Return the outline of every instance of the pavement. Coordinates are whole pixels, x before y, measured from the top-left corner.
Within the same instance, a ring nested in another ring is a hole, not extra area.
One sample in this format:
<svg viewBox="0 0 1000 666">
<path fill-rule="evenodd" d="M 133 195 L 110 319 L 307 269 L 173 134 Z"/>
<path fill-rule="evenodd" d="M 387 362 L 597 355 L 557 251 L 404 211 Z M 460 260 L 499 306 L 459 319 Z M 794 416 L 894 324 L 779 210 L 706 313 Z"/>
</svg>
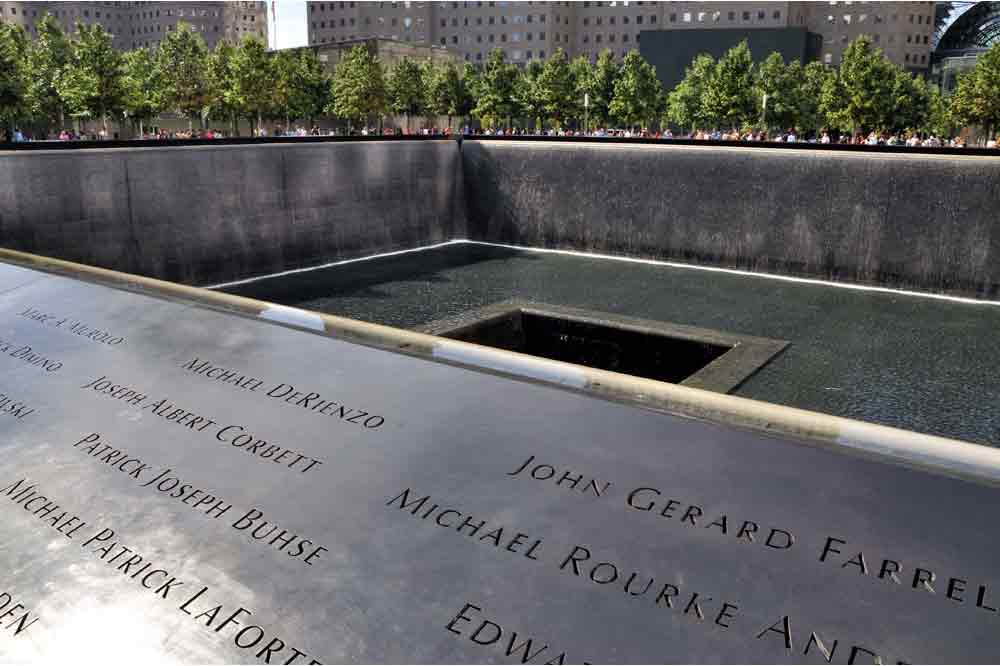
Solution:
<svg viewBox="0 0 1000 666">
<path fill-rule="evenodd" d="M 226 288 L 226 292 L 403 328 L 413 328 L 476 308 L 513 298 L 791 341 L 787 349 L 731 393 L 741 396 L 844 417 L 1000 447 L 1000 349 L 995 336 L 1000 327 L 1000 304 L 952 300 L 774 279 L 764 276 L 524 250 L 468 243 L 277 276 Z"/>
</svg>

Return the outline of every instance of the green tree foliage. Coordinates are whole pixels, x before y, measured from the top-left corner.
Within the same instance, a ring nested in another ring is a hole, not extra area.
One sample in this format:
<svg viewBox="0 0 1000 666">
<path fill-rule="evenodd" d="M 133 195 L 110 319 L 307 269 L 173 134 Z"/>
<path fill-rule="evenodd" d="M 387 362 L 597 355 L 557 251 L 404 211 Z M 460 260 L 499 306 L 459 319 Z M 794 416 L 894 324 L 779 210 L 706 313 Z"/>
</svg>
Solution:
<svg viewBox="0 0 1000 666">
<path fill-rule="evenodd" d="M 683 128 L 693 130 L 708 123 L 708 119 L 704 113 L 702 102 L 716 65 L 714 60 L 709 54 L 701 54 L 695 58 L 686 70 L 685 76 L 679 84 L 667 95 L 666 110 L 664 124 L 674 123 Z"/>
<path fill-rule="evenodd" d="M 613 115 L 611 107 L 620 70 L 614 59 L 613 53 L 606 49 L 599 53 L 588 78 L 586 91 L 589 95 L 590 106 L 588 114 L 592 125 L 605 127 L 611 122 Z"/>
<path fill-rule="evenodd" d="M 495 48 L 488 56 L 478 77 L 476 88 L 475 106 L 471 112 L 486 126 L 498 125 L 505 120 L 509 121 L 516 110 L 516 101 L 514 97 L 514 91 L 519 75 L 519 70 L 515 65 L 506 62 L 504 52 Z"/>
<path fill-rule="evenodd" d="M 124 66 L 122 54 L 114 48 L 112 36 L 99 24 L 88 25 L 78 22 L 76 36 L 72 43 L 71 58 L 58 81 L 57 89 L 73 116 L 79 118 L 100 118 L 106 133 L 108 114 L 116 114 L 123 108 L 125 92 L 123 81 Z"/>
<path fill-rule="evenodd" d="M 26 38 L 22 29 L 18 26 L 6 23 L 0 23 L 0 118 L 11 130 L 18 118 L 25 114 L 25 96 L 27 88 L 27 75 L 25 59 L 27 48 Z"/>
<path fill-rule="evenodd" d="M 125 53 L 123 57 L 123 107 L 129 116 L 138 122 L 140 135 L 144 130 L 143 123 L 156 117 L 162 111 L 162 89 L 155 58 L 149 49 L 139 48 Z"/>
<path fill-rule="evenodd" d="M 754 96 L 754 66 L 747 42 L 743 41 L 729 50 L 724 56 L 717 61 L 702 99 L 703 112 L 705 116 L 713 121 L 733 128 L 741 126 L 755 119 L 757 106 Z"/>
<path fill-rule="evenodd" d="M 618 77 L 615 82 L 613 96 L 609 109 L 611 116 L 628 127 L 636 127 L 650 122 L 659 115 L 662 97 L 662 87 L 656 75 L 655 68 L 647 62 L 635 51 L 630 51 L 623 60 Z"/>
<path fill-rule="evenodd" d="M 756 69 L 754 97 L 758 110 L 758 117 L 763 118 L 764 127 L 786 129 L 797 126 L 800 120 L 799 85 L 802 79 L 801 67 L 797 59 L 786 65 L 780 53 L 771 53 Z M 766 95 L 766 107 L 764 101 Z"/>
<path fill-rule="evenodd" d="M 923 125 L 919 129 L 923 132 L 941 137 L 951 136 L 956 124 L 946 101 L 936 86 L 926 84 L 928 89 L 927 108 Z"/>
<path fill-rule="evenodd" d="M 843 52 L 841 63 L 835 75 L 825 82 L 821 98 L 821 106 L 830 125 L 842 131 L 857 132 L 885 129 L 892 124 L 891 117 L 895 107 L 893 88 L 899 84 L 894 65 L 885 58 L 881 49 L 874 48 L 869 37 L 863 35 L 854 40 Z"/>
<path fill-rule="evenodd" d="M 427 94 L 426 107 L 432 114 L 447 116 L 449 130 L 451 127 L 453 118 L 462 115 L 467 107 L 466 101 L 467 95 L 466 84 L 455 65 L 451 63 L 440 65 L 432 65 L 428 67 L 426 74 L 427 83 L 426 90 Z"/>
<path fill-rule="evenodd" d="M 238 113 L 249 121 L 253 130 L 258 129 L 263 118 L 271 116 L 274 111 L 274 96 L 276 80 L 273 61 L 267 53 L 265 43 L 259 37 L 250 37 L 240 41 L 233 53 L 231 64 L 231 98 Z"/>
<path fill-rule="evenodd" d="M 983 126 L 989 136 L 1000 126 L 1000 43 L 993 45 L 988 51 L 979 56 L 974 69 L 961 75 L 951 99 L 951 111 L 954 117 L 963 123 Z"/>
<path fill-rule="evenodd" d="M 179 22 L 174 30 L 167 33 L 157 49 L 157 62 L 161 77 L 164 107 L 168 110 L 188 116 L 190 128 L 192 119 L 200 115 L 210 100 L 210 92 L 207 74 L 208 50 L 202 37 L 187 23 Z"/>
<path fill-rule="evenodd" d="M 271 56 L 274 81 L 274 112 L 284 116 L 286 127 L 290 126 L 292 119 L 306 118 L 310 123 L 320 114 L 329 101 L 330 82 L 313 50 L 303 49 L 298 51 L 280 51 Z"/>
<path fill-rule="evenodd" d="M 543 67 L 539 61 L 533 60 L 522 69 L 516 79 L 512 95 L 513 105 L 516 113 L 524 116 L 527 120 L 527 127 L 539 127 L 539 123 L 543 115 L 543 101 L 540 83 Z"/>
<path fill-rule="evenodd" d="M 35 24 L 36 38 L 28 45 L 27 54 L 26 71 L 30 73 L 25 92 L 26 104 L 31 115 L 52 124 L 64 125 L 66 108 L 58 90 L 58 84 L 64 70 L 70 61 L 72 53 L 72 45 L 59 24 L 48 12 Z"/>
<path fill-rule="evenodd" d="M 332 83 L 332 101 L 326 109 L 335 115 L 348 120 L 351 125 L 364 123 L 370 115 L 383 115 L 387 107 L 387 97 L 383 69 L 377 58 L 363 45 L 354 46 L 341 60 L 335 70 Z"/>
<path fill-rule="evenodd" d="M 407 132 L 409 133 L 411 116 L 422 114 L 425 107 L 426 97 L 424 70 L 419 64 L 408 58 L 404 57 L 389 71 L 386 86 L 389 107 L 394 113 L 406 115 Z"/>
<path fill-rule="evenodd" d="M 537 79 L 538 93 L 542 115 L 557 128 L 562 128 L 573 118 L 577 118 L 582 101 L 578 95 L 575 74 L 564 51 L 560 48 L 553 53 L 545 63 Z"/>
<path fill-rule="evenodd" d="M 298 78 L 297 96 L 293 96 L 292 107 L 300 118 L 306 118 L 311 123 L 324 112 L 325 107 L 329 104 L 331 82 L 315 52 L 310 49 L 304 49 L 299 53 L 297 74 Z"/>
<path fill-rule="evenodd" d="M 212 117 L 226 119 L 230 124 L 234 134 L 239 135 L 237 96 L 233 84 L 234 79 L 232 68 L 235 49 L 228 41 L 220 40 L 210 53 L 205 67 L 206 89 L 205 107 Z"/>
<path fill-rule="evenodd" d="M 921 129 L 925 126 L 929 109 L 930 87 L 923 77 L 913 75 L 900 68 L 894 67 L 894 78 L 891 89 L 891 109 L 885 123 L 886 128 L 893 131 Z"/>
<path fill-rule="evenodd" d="M 801 67 L 796 93 L 798 109 L 798 124 L 806 132 L 817 132 L 826 125 L 826 118 L 821 106 L 821 100 L 824 87 L 829 79 L 835 76 L 835 72 L 816 60 Z"/>
</svg>

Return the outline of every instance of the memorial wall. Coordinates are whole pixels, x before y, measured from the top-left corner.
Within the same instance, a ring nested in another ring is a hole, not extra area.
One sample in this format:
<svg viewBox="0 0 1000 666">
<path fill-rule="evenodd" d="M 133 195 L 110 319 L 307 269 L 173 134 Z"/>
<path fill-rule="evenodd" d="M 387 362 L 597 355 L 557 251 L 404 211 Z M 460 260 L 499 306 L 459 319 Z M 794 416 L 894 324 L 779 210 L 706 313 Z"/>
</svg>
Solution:
<svg viewBox="0 0 1000 666">
<path fill-rule="evenodd" d="M 0 179 L 9 185 L 0 191 L 0 246 L 188 284 L 207 285 L 456 239 L 475 240 L 628 255 L 992 298 L 1000 285 L 1000 227 L 996 213 L 1000 197 L 1000 158 L 697 146 L 466 140 L 460 149 L 455 141 L 441 140 L 0 152 Z"/>
<path fill-rule="evenodd" d="M 1000 644 L 1000 578 L 993 553 L 996 488 L 770 434 L 686 418 L 441 363 L 396 353 L 214 310 L 0 263 L 0 540 L 0 661 L 229 663 L 424 662 L 502 663 L 661 662 L 815 663 L 993 662 Z M 995 450 L 973 446 L 982 465 L 997 463 Z M 943 450 L 971 445 L 925 437 Z"/>
<path fill-rule="evenodd" d="M 0 246 L 172 281 L 205 285 L 439 242 L 466 235 L 459 154 L 454 140 L 411 142 L 319 143 L 0 152 Z"/>
<path fill-rule="evenodd" d="M 819 278 L 994 298 L 1000 286 L 1000 158 L 707 146 L 681 146 L 499 141 L 466 141 L 462 149 L 470 237 L 479 240 L 673 260 Z"/>
</svg>

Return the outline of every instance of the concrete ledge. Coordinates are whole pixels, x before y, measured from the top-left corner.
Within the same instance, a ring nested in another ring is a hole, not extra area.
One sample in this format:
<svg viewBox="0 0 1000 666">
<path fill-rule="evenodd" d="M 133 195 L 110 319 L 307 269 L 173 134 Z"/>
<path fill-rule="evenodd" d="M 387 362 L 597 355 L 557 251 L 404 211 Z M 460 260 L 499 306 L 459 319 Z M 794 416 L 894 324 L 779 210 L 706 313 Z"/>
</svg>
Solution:
<svg viewBox="0 0 1000 666">
<path fill-rule="evenodd" d="M 545 383 L 651 409 L 761 431 L 808 444 L 955 477 L 1000 486 L 1000 449 L 851 420 L 709 391 L 592 369 L 356 320 L 292 308 L 200 288 L 172 283 L 0 248 L 0 261 L 136 292 L 195 304 L 321 335 L 345 339 L 360 344 L 525 381 Z"/>
<path fill-rule="evenodd" d="M 995 299 L 1000 289 L 1000 157 L 848 152 L 710 146 L 478 141 L 463 145 L 463 163 L 471 239 L 528 246 L 569 249 L 682 261 Z"/>
</svg>

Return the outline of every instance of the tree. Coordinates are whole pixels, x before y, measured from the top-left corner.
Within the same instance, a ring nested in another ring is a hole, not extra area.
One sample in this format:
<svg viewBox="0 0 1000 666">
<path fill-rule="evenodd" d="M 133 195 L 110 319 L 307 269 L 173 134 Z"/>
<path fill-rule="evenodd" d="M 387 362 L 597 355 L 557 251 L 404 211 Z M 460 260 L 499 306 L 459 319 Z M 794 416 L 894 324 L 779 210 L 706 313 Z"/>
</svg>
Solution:
<svg viewBox="0 0 1000 666">
<path fill-rule="evenodd" d="M 362 123 L 371 115 L 383 115 L 386 109 L 386 90 L 383 69 L 377 58 L 363 44 L 352 48 L 340 61 L 335 71 L 332 83 L 332 101 L 328 107 L 328 111 L 349 121 L 349 128 L 355 123 Z"/>
<path fill-rule="evenodd" d="M 296 93 L 291 102 L 291 107 L 300 117 L 304 117 L 312 124 L 324 111 L 330 100 L 330 78 L 325 71 L 315 52 L 310 49 L 304 49 L 299 53 L 297 74 L 299 78 Z"/>
<path fill-rule="evenodd" d="M 608 110 L 611 116 L 628 126 L 633 127 L 648 123 L 657 117 L 661 106 L 662 94 L 662 87 L 656 75 L 655 68 L 647 62 L 635 51 L 630 51 L 623 60 L 618 77 L 614 84 L 612 100 Z"/>
<path fill-rule="evenodd" d="M 669 94 L 667 98 L 665 121 L 674 123 L 683 128 L 692 130 L 708 122 L 702 103 L 706 89 L 709 84 L 715 65 L 714 59 L 709 54 L 702 54 L 697 56 L 686 70 L 684 79 Z"/>
<path fill-rule="evenodd" d="M 543 113 L 543 101 L 539 81 L 542 74 L 543 66 L 539 61 L 533 60 L 526 65 L 524 69 L 520 70 L 515 82 L 512 97 L 513 105 L 519 113 L 523 115 L 527 121 L 526 125 L 537 127 Z"/>
<path fill-rule="evenodd" d="M 890 124 L 890 117 L 894 109 L 893 88 L 897 81 L 892 65 L 884 56 L 881 50 L 873 47 L 869 37 L 862 35 L 849 44 L 842 54 L 842 60 L 835 76 L 825 81 L 821 98 L 821 106 L 830 125 L 842 131 L 854 132 L 882 129 Z"/>
<path fill-rule="evenodd" d="M 802 80 L 801 67 L 797 59 L 786 65 L 781 55 L 774 51 L 757 68 L 755 79 L 754 98 L 765 127 L 776 127 L 785 129 L 799 125 L 798 83 Z"/>
<path fill-rule="evenodd" d="M 58 83 L 71 58 L 72 46 L 59 24 L 47 11 L 35 25 L 36 37 L 28 46 L 26 70 L 30 72 L 25 91 L 25 99 L 28 110 L 34 117 L 46 120 L 49 125 L 57 123 L 62 127 L 65 123 L 65 104 L 58 91 Z"/>
<path fill-rule="evenodd" d="M 978 58 L 974 69 L 964 73 L 960 76 L 955 90 L 951 97 L 951 110 L 954 117 L 962 123 L 983 126 L 987 136 L 991 136 L 994 130 L 1000 126 L 1000 43 L 996 43 Z"/>
<path fill-rule="evenodd" d="M 78 22 L 76 36 L 72 43 L 72 52 L 70 60 L 59 79 L 57 89 L 73 116 L 78 118 L 101 117 L 103 129 L 107 133 L 107 116 L 123 109 L 125 92 L 123 81 L 123 58 L 121 53 L 113 47 L 113 37 L 99 24 L 89 25 Z"/>
<path fill-rule="evenodd" d="M 238 113 L 243 116 L 250 122 L 252 133 L 259 129 L 263 118 L 271 115 L 274 109 L 275 74 L 272 60 L 268 55 L 263 41 L 257 37 L 249 37 L 240 41 L 233 53 L 231 63 L 231 85 L 232 91 L 231 100 Z"/>
<path fill-rule="evenodd" d="M 178 22 L 174 30 L 168 32 L 157 49 L 157 64 L 162 77 L 164 108 L 181 114 L 189 118 L 189 130 L 194 117 L 199 116 L 208 105 L 210 94 L 207 76 L 208 51 L 202 36 L 187 23 Z"/>
<path fill-rule="evenodd" d="M 926 124 L 931 88 L 922 77 L 913 75 L 898 67 L 893 67 L 894 78 L 891 89 L 891 96 L 892 108 L 886 123 L 886 128 L 895 131 L 907 129 L 912 130 L 919 130 Z"/>
<path fill-rule="evenodd" d="M 615 62 L 613 53 L 606 48 L 599 53 L 590 74 L 587 78 L 585 91 L 589 96 L 589 108 L 588 113 L 591 123 L 605 127 L 611 122 L 612 114 L 610 109 L 615 91 L 615 85 L 619 75 L 619 67 Z"/>
<path fill-rule="evenodd" d="M 467 94 L 465 87 L 465 81 L 460 75 L 457 67 L 451 62 L 438 66 L 433 65 L 428 68 L 426 92 L 427 92 L 426 107 L 432 114 L 447 116 L 449 130 L 451 127 L 453 117 L 461 115 L 465 106 L 465 101 Z"/>
<path fill-rule="evenodd" d="M 284 113 L 286 127 L 290 127 L 292 119 L 307 118 L 310 123 L 320 114 L 329 101 L 330 82 L 313 50 L 303 49 L 297 52 L 288 50 L 280 51 L 272 56 L 272 65 L 274 80 L 274 111 Z"/>
<path fill-rule="evenodd" d="M 389 108 L 395 113 L 406 115 L 407 134 L 410 132 L 410 121 L 412 116 L 421 114 L 424 108 L 426 97 L 424 74 L 423 68 L 417 63 L 404 56 L 390 71 L 386 84 Z"/>
<path fill-rule="evenodd" d="M 0 119 L 12 130 L 17 119 L 22 116 L 25 110 L 25 95 L 27 87 L 27 77 L 25 57 L 27 49 L 26 37 L 22 29 L 14 24 L 0 23 Z"/>
<path fill-rule="evenodd" d="M 558 128 L 564 127 L 569 120 L 577 116 L 581 100 L 577 95 L 575 74 L 564 51 L 560 47 L 551 55 L 542 68 L 537 80 L 538 95 L 542 114 Z"/>
<path fill-rule="evenodd" d="M 796 91 L 796 100 L 798 108 L 799 124 L 804 131 L 811 132 L 818 132 L 826 123 L 826 119 L 821 107 L 821 99 L 824 87 L 829 79 L 836 75 L 833 71 L 822 63 L 817 61 L 813 61 L 801 68 Z"/>
<path fill-rule="evenodd" d="M 210 116 L 221 117 L 228 120 L 235 135 L 239 135 L 239 128 L 237 100 L 237 92 L 234 87 L 234 77 L 232 69 L 235 49 L 227 40 L 219 40 L 208 57 L 205 73 L 206 83 L 206 93 L 205 106 Z"/>
<path fill-rule="evenodd" d="M 506 62 L 504 52 L 495 48 L 489 55 L 478 78 L 475 103 L 472 113 L 487 125 L 498 124 L 505 119 L 509 120 L 515 110 L 514 89 L 520 70 L 514 65 Z"/>
<path fill-rule="evenodd" d="M 731 48 L 716 63 L 703 96 L 702 102 L 704 114 L 713 122 L 727 125 L 733 128 L 743 125 L 754 118 L 756 113 L 756 102 L 753 95 L 754 85 L 754 65 L 746 40 Z"/>
<path fill-rule="evenodd" d="M 946 102 L 938 88 L 925 82 L 928 90 L 927 109 L 923 125 L 918 128 L 923 132 L 941 137 L 952 136 L 955 123 Z"/>
<path fill-rule="evenodd" d="M 143 122 L 158 116 L 162 109 L 162 88 L 160 84 L 159 72 L 153 55 L 148 49 L 140 48 L 124 53 L 122 85 L 123 89 L 123 106 L 128 115 L 138 122 L 140 136 L 144 133 Z"/>
</svg>

